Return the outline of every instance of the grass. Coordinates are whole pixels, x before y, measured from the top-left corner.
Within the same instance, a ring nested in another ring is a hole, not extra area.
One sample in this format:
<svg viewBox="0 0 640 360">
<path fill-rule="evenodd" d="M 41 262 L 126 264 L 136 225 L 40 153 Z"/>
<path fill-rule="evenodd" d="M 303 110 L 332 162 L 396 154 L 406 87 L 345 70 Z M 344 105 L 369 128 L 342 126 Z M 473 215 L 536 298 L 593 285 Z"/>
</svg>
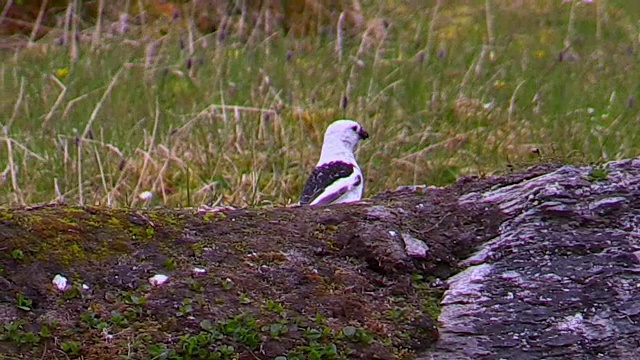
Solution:
<svg viewBox="0 0 640 360">
<path fill-rule="evenodd" d="M 284 34 L 279 27 L 248 36 L 231 31 L 222 41 L 218 33 L 203 35 L 183 21 L 130 25 L 130 32 L 117 36 L 78 21 L 79 41 L 57 46 L 65 29 L 55 29 L 28 48 L 0 53 L 0 118 L 3 128 L 0 170 L 0 205 L 20 205 L 54 201 L 112 206 L 192 206 L 207 203 L 247 206 L 295 203 L 308 173 L 317 159 L 325 127 L 336 118 L 350 118 L 361 122 L 372 136 L 357 154 L 367 178 L 367 195 L 409 184 L 444 185 L 466 174 L 485 175 L 540 161 L 597 162 L 636 156 L 640 153 L 637 94 L 640 86 L 638 28 L 640 5 L 627 1 L 556 1 L 457 0 L 453 1 L 362 1 L 363 23 L 359 26 L 346 22 L 344 31 L 301 37 Z M 152 191 L 153 198 L 140 197 L 145 191 Z"/>
</svg>

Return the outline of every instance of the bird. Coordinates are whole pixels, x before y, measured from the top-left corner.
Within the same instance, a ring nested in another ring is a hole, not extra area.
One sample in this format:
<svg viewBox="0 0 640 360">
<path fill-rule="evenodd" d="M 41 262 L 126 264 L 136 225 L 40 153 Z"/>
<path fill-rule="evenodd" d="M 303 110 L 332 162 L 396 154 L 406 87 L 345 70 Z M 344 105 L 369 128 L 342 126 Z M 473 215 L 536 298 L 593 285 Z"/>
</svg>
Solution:
<svg viewBox="0 0 640 360">
<path fill-rule="evenodd" d="M 354 152 L 357 145 L 361 140 L 369 139 L 369 135 L 360 124 L 352 120 L 343 119 L 335 121 L 328 126 L 325 132 L 323 143 L 319 160 L 307 180 L 301 194 L 299 204 L 303 205 L 318 206 L 359 201 L 362 197 L 364 186 L 364 180 L 362 172 L 356 160 Z"/>
</svg>

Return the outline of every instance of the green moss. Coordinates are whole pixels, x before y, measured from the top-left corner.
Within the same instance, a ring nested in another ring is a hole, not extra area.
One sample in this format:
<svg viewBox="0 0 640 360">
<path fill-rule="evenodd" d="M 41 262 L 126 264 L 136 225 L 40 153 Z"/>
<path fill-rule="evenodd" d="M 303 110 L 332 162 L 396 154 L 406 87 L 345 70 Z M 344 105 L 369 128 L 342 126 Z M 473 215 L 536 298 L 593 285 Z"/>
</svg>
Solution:
<svg viewBox="0 0 640 360">
<path fill-rule="evenodd" d="M 73 217 L 59 217 L 61 218 L 57 218 L 57 219 L 60 223 L 65 224 L 72 226 L 76 226 L 78 225 L 77 218 Z"/>
<path fill-rule="evenodd" d="M 422 299 L 421 306 L 421 311 L 426 314 L 430 316 L 432 319 L 437 320 L 439 316 L 441 311 L 441 307 L 440 302 L 441 297 L 434 294 L 429 294 L 432 296 L 428 296 Z"/>
<path fill-rule="evenodd" d="M 145 230 L 147 238 L 152 238 L 155 234 L 155 229 L 153 227 L 149 226 Z"/>
<path fill-rule="evenodd" d="M 212 212 L 208 212 L 204 214 L 203 219 L 205 223 L 208 223 L 214 220 L 214 219 L 219 216 L 216 213 Z"/>
<path fill-rule="evenodd" d="M 603 181 L 607 180 L 609 173 L 609 172 L 604 166 L 600 165 L 593 167 L 587 177 L 589 181 L 594 182 Z"/>
<path fill-rule="evenodd" d="M 16 219 L 17 223 L 21 226 L 27 229 L 30 229 L 33 224 L 38 222 L 42 219 L 41 215 L 35 214 L 29 214 L 29 216 L 18 216 Z"/>
<path fill-rule="evenodd" d="M 197 242 L 190 245 L 194 256 L 199 258 L 200 256 L 201 258 L 204 253 L 204 250 L 207 246 L 208 245 L 204 242 L 200 241 L 201 242 Z"/>
<path fill-rule="evenodd" d="M 121 228 L 122 225 L 119 219 L 113 216 L 111 217 L 110 217 L 107 223 L 108 225 L 113 227 L 116 228 Z"/>
<path fill-rule="evenodd" d="M 37 260 L 60 264 L 61 265 L 68 266 L 80 259 L 87 259 L 87 255 L 82 247 L 72 238 L 63 235 L 52 239 L 48 242 L 43 244 L 36 255 Z"/>
<path fill-rule="evenodd" d="M 133 240 L 149 240 L 154 237 L 155 231 L 152 226 L 130 225 L 126 231 Z"/>
<path fill-rule="evenodd" d="M 24 260 L 27 264 L 32 261 L 45 261 L 65 266 L 84 261 L 99 261 L 111 256 L 130 253 L 134 249 L 128 241 L 132 238 L 136 240 L 149 240 L 155 238 L 156 230 L 151 226 L 131 224 L 128 219 L 126 213 L 104 209 L 99 211 L 93 208 L 91 212 L 85 212 L 82 208 L 74 207 L 66 208 L 44 208 L 36 212 L 30 211 L 12 212 L 4 211 L 0 213 L 26 231 L 16 231 L 16 235 L 11 238 L 14 248 L 22 250 L 26 256 Z M 46 241 L 34 241 L 34 239 L 46 239 Z M 126 223 L 127 231 L 123 232 Z M 94 230 L 99 227 L 99 231 Z"/>
<path fill-rule="evenodd" d="M 430 316 L 433 320 L 437 320 L 441 310 L 440 299 L 442 298 L 443 292 L 442 291 L 433 289 L 429 284 L 436 280 L 431 277 L 425 277 L 420 274 L 414 273 L 412 276 L 412 287 L 414 287 L 420 299 L 420 308 L 422 312 Z"/>
<path fill-rule="evenodd" d="M 168 270 L 170 271 L 175 270 L 177 266 L 176 261 L 176 259 L 172 257 L 167 257 L 163 262 L 163 267 Z"/>
<path fill-rule="evenodd" d="M 153 225 L 171 228 L 172 229 L 177 229 L 184 224 L 184 213 L 177 213 L 163 209 L 158 209 L 154 210 L 151 210 L 144 215 Z"/>
<path fill-rule="evenodd" d="M 14 213 L 8 210 L 4 209 L 0 209 L 0 220 L 5 221 L 9 221 L 14 219 Z"/>
</svg>

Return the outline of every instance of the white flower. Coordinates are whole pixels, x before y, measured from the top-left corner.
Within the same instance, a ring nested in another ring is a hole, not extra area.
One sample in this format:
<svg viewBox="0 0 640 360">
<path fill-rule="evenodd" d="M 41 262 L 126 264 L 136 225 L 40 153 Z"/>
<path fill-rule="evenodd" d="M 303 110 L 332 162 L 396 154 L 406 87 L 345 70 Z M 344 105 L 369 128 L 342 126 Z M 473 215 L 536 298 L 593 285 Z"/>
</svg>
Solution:
<svg viewBox="0 0 640 360">
<path fill-rule="evenodd" d="M 52 282 L 57 289 L 61 291 L 65 291 L 67 288 L 67 282 L 68 282 L 67 278 L 59 274 L 55 275 L 52 281 Z"/>
<path fill-rule="evenodd" d="M 149 283 L 154 286 L 159 286 L 166 282 L 168 280 L 168 276 L 161 274 L 157 274 L 152 277 L 149 278 Z"/>
<path fill-rule="evenodd" d="M 150 191 L 145 191 L 141 193 L 140 192 L 139 197 L 140 199 L 146 201 L 151 199 L 153 195 L 154 194 Z"/>
</svg>

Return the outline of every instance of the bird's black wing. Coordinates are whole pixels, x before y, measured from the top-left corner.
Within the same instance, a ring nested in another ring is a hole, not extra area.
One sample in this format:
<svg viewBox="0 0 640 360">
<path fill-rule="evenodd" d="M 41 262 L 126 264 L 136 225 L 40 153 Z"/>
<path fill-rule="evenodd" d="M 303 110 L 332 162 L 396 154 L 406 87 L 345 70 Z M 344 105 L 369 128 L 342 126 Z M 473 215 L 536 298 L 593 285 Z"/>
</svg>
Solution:
<svg viewBox="0 0 640 360">
<path fill-rule="evenodd" d="M 354 187 L 360 185 L 362 179 L 360 175 L 357 175 L 353 180 L 352 184 L 343 184 L 343 186 L 337 189 L 334 189 L 331 194 L 325 195 L 320 195 L 313 201 L 319 200 L 313 204 L 317 206 L 327 205 L 332 203 L 341 197 Z M 322 196 L 322 199 L 319 197 Z"/>
<path fill-rule="evenodd" d="M 337 180 L 343 178 L 349 177 L 355 170 L 354 165 L 346 162 L 338 161 L 334 161 L 315 167 L 308 179 L 303 189 L 300 199 L 300 205 L 310 204 L 312 202 L 329 186 Z"/>
</svg>

